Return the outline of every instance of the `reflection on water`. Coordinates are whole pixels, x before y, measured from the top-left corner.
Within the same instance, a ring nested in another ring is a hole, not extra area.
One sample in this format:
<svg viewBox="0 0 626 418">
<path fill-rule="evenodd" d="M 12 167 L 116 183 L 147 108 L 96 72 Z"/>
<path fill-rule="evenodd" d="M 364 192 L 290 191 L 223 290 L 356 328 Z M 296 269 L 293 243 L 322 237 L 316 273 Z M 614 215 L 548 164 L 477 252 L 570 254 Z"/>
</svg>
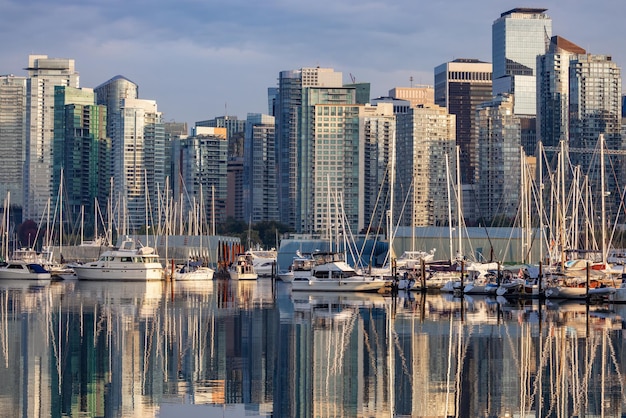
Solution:
<svg viewBox="0 0 626 418">
<path fill-rule="evenodd" d="M 359 416 L 466 417 L 485 416 L 621 416 L 625 411 L 623 330 L 626 306 L 590 306 L 576 303 L 540 304 L 536 301 L 517 302 L 479 297 L 456 299 L 442 295 L 402 294 L 397 298 L 367 294 L 291 293 L 289 285 L 265 280 L 247 282 L 217 281 L 204 283 L 114 282 L 0 282 L 0 416 L 101 416 L 122 417 L 241 416 L 348 417 Z"/>
</svg>

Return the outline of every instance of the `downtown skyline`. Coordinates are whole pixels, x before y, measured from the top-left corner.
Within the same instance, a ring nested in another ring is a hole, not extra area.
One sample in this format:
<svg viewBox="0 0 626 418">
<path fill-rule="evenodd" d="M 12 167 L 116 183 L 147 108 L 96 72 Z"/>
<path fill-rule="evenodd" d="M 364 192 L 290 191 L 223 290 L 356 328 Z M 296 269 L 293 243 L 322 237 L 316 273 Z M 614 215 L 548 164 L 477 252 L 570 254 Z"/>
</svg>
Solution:
<svg viewBox="0 0 626 418">
<path fill-rule="evenodd" d="M 433 73 L 436 66 L 456 58 L 474 58 L 491 63 L 491 24 L 504 12 L 513 8 L 529 6 L 518 2 L 489 0 L 481 3 L 481 7 L 460 1 L 442 4 L 327 2 L 303 5 L 273 2 L 260 4 L 200 2 L 150 2 L 150 10 L 137 2 L 114 4 L 57 2 L 53 5 L 35 2 L 21 3 L 10 1 L 4 4 L 1 29 L 7 42 L 0 46 L 0 74 L 25 75 L 28 54 L 46 54 L 51 57 L 74 59 L 80 76 L 80 86 L 93 88 L 117 75 L 123 75 L 139 85 L 139 98 L 157 100 L 165 121 L 187 122 L 190 126 L 198 121 L 229 114 L 245 120 L 247 113 L 267 113 L 267 87 L 277 87 L 277 75 L 280 71 L 304 67 L 329 67 L 343 73 L 344 83 L 355 81 L 371 83 L 371 98 L 385 96 L 394 86 L 433 85 Z M 626 59 L 626 52 L 621 44 L 621 11 L 626 9 L 626 4 L 613 0 L 594 3 L 587 0 L 565 5 L 548 0 L 531 6 L 546 8 L 554 23 L 553 32 L 581 45 L 590 53 L 611 55 L 620 68 Z M 175 77 L 181 77 L 186 83 L 175 82 Z"/>
</svg>

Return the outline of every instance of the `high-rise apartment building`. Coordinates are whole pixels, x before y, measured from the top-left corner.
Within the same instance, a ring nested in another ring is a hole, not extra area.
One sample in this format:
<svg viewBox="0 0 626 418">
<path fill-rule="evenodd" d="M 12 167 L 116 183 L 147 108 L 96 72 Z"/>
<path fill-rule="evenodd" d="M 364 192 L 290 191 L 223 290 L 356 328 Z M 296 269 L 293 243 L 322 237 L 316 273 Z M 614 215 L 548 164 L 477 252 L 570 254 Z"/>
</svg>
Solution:
<svg viewBox="0 0 626 418">
<path fill-rule="evenodd" d="M 107 122 L 106 127 L 107 135 L 111 140 L 111 156 L 108 169 L 112 176 L 115 174 L 115 162 L 114 155 L 120 155 L 120 149 L 123 150 L 124 138 L 124 133 L 122 129 L 122 104 L 125 99 L 138 99 L 138 85 L 122 75 L 118 75 L 96 87 L 94 91 L 96 94 L 96 104 L 106 106 L 107 112 Z M 118 199 L 114 196 L 111 196 L 112 199 Z M 107 188 L 111 189 L 111 185 Z"/>
<path fill-rule="evenodd" d="M 45 55 L 29 55 L 27 87 L 26 139 L 24 179 L 24 214 L 26 218 L 38 220 L 44 212 L 48 204 L 48 200 L 52 195 L 54 115 L 55 86 L 79 87 L 79 76 L 75 69 L 74 60 L 61 58 L 49 58 Z"/>
<path fill-rule="evenodd" d="M 227 180 L 227 163 L 228 144 L 226 128 L 221 128 L 194 126 L 189 137 L 182 137 L 173 141 L 173 158 L 176 176 L 179 180 L 175 182 L 174 196 L 183 196 L 182 208 L 184 214 L 198 214 L 199 219 L 187 219 L 188 224 L 201 227 L 204 232 L 209 226 L 226 220 Z M 194 234 L 199 233 L 199 227 L 189 233 Z"/>
<path fill-rule="evenodd" d="M 359 176 L 364 184 L 363 198 L 364 202 L 363 207 L 365 227 L 369 227 L 370 231 L 376 232 L 387 227 L 387 212 L 391 207 L 390 203 L 393 198 L 392 187 L 395 182 L 395 161 L 396 117 L 394 113 L 394 103 L 382 101 L 373 106 L 365 105 L 360 108 L 359 120 L 363 152 L 363 176 Z"/>
<path fill-rule="evenodd" d="M 601 201 L 600 190 L 601 168 L 598 150 L 598 141 L 601 134 L 604 136 L 605 146 L 608 150 L 623 151 L 625 145 L 621 133 L 622 95 L 621 70 L 610 56 L 586 54 L 571 59 L 569 63 L 569 136 L 570 158 L 574 164 L 580 165 L 591 181 L 596 203 Z M 614 192 L 622 187 L 618 182 L 622 177 L 611 173 L 621 173 L 624 166 L 621 158 L 613 158 L 611 169 L 605 164 L 606 190 L 612 191 L 611 198 L 606 199 L 608 215 L 615 219 L 621 203 L 621 194 Z"/>
<path fill-rule="evenodd" d="M 309 181 L 305 181 L 311 177 L 311 167 L 310 163 L 303 166 L 310 154 L 303 155 L 303 149 L 310 140 L 310 121 L 311 103 L 307 103 L 303 97 L 306 89 L 314 87 L 323 87 L 327 89 L 342 89 L 342 73 L 329 68 L 318 68 L 305 68 L 280 72 L 279 77 L 278 96 L 276 102 L 276 150 L 278 197 L 281 222 L 286 224 L 300 232 L 304 230 L 301 218 L 302 203 L 299 198 L 303 188 L 310 192 Z M 338 97 L 338 103 L 354 103 L 354 89 L 351 89 L 351 102 L 345 102 L 345 93 Z M 303 169 L 307 170 L 304 179 L 301 175 Z M 310 225 L 310 218 L 306 224 Z"/>
<path fill-rule="evenodd" d="M 225 212 L 226 218 L 230 217 L 240 221 L 245 221 L 244 214 L 244 156 L 229 156 L 227 164 L 227 190 Z"/>
<path fill-rule="evenodd" d="M 157 104 L 155 100 L 132 99 L 123 99 L 120 108 L 120 131 L 122 135 L 119 142 L 112 145 L 113 172 L 113 194 L 112 198 L 116 204 L 123 208 L 125 226 L 120 233 L 137 232 L 146 227 L 150 227 L 156 224 L 159 190 L 164 190 L 165 182 L 165 135 L 162 120 L 162 115 L 157 109 Z"/>
<path fill-rule="evenodd" d="M 95 204 L 101 205 L 103 209 L 110 192 L 109 182 L 111 174 L 109 170 L 111 141 L 106 134 L 106 106 L 96 104 L 94 89 L 55 86 L 54 119 L 53 196 L 59 197 L 62 190 L 63 200 L 53 198 L 53 202 L 61 202 L 64 209 L 69 207 L 69 213 L 65 214 L 65 219 L 84 219 L 86 225 L 92 228 L 97 220 L 94 214 Z"/>
<path fill-rule="evenodd" d="M 301 149 L 307 172 L 301 169 L 299 176 L 302 182 L 298 197 L 300 204 L 299 218 L 303 233 L 318 233 L 329 239 L 338 238 L 332 235 L 350 230 L 355 233 L 364 227 L 362 170 L 363 166 L 363 146 L 359 132 L 359 116 L 361 105 L 339 103 L 335 104 L 317 104 L 313 106 L 311 138 Z M 309 94 L 327 93 L 322 89 L 307 89 Z"/>
<path fill-rule="evenodd" d="M 456 127 L 455 116 L 448 113 L 445 108 L 435 105 L 426 105 L 410 109 L 406 114 L 397 114 L 396 149 L 396 164 L 397 170 L 395 195 L 397 204 L 394 213 L 403 215 L 400 219 L 400 224 L 406 226 L 430 226 L 449 225 L 449 208 L 453 214 L 457 214 L 454 196 L 449 197 L 453 207 L 449 206 L 448 191 L 452 189 L 450 181 L 455 182 L 456 176 Z"/>
<path fill-rule="evenodd" d="M 264 221 L 279 221 L 279 216 L 276 183 L 275 138 L 275 117 L 262 114 L 248 114 L 246 121 L 243 166 L 243 219 L 253 223 Z"/>
<path fill-rule="evenodd" d="M 362 167 L 362 159 L 358 117 L 360 112 L 356 100 L 356 87 L 329 88 L 325 87 L 304 87 L 302 93 L 302 102 L 300 118 L 300 134 L 296 146 L 297 163 L 296 176 L 297 191 L 296 196 L 296 230 L 306 233 L 320 233 L 320 187 L 328 189 L 323 198 L 328 200 L 329 192 L 342 194 L 341 203 L 344 208 L 344 215 L 347 223 L 352 228 L 360 228 L 363 214 L 359 207 L 358 172 Z M 337 164 L 343 159 L 343 164 Z M 320 184 L 320 179 L 326 180 Z"/>
<path fill-rule="evenodd" d="M 547 54 L 537 56 L 537 139 L 541 141 L 545 147 L 558 147 L 560 140 L 569 140 L 569 62 L 579 54 L 585 54 L 586 50 L 559 36 L 552 36 Z"/>
<path fill-rule="evenodd" d="M 492 64 L 483 62 L 476 59 L 458 59 L 440 65 L 435 68 L 435 103 L 447 109 L 448 113 L 456 115 L 456 140 L 460 150 L 460 162 L 461 180 L 463 184 L 475 184 L 475 176 L 478 146 L 475 125 L 475 113 L 477 105 L 490 100 L 492 96 Z"/>
<path fill-rule="evenodd" d="M 518 211 L 520 193 L 521 171 L 521 132 L 520 119 L 513 113 L 514 101 L 514 96 L 507 94 L 496 96 L 492 101 L 481 104 L 477 108 L 477 121 L 479 152 L 478 177 L 479 181 L 476 196 L 478 200 L 478 210 L 482 224 L 499 226 L 503 221 L 507 223 L 514 219 Z"/>
<path fill-rule="evenodd" d="M 237 116 L 221 116 L 212 119 L 196 122 L 194 126 L 203 127 L 209 127 L 226 128 L 229 147 L 229 157 L 242 158 L 244 151 L 244 132 L 246 124 L 245 120 L 238 119 Z"/>
<path fill-rule="evenodd" d="M 4 199 L 10 191 L 10 205 L 23 207 L 24 201 L 24 169 L 26 134 L 26 92 L 27 78 L 12 75 L 0 75 L 0 153 L 3 157 L 0 163 L 0 199 Z"/>
</svg>

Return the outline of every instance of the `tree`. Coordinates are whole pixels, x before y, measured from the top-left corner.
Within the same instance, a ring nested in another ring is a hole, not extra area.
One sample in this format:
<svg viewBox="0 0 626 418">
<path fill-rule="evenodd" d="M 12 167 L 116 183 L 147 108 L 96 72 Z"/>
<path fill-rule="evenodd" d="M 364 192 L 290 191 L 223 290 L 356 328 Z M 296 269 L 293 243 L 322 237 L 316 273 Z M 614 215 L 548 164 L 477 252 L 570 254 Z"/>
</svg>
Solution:
<svg viewBox="0 0 626 418">
<path fill-rule="evenodd" d="M 38 226 L 33 220 L 27 219 L 21 224 L 17 227 L 18 244 L 22 246 L 35 247 L 35 239 L 38 233 Z"/>
</svg>

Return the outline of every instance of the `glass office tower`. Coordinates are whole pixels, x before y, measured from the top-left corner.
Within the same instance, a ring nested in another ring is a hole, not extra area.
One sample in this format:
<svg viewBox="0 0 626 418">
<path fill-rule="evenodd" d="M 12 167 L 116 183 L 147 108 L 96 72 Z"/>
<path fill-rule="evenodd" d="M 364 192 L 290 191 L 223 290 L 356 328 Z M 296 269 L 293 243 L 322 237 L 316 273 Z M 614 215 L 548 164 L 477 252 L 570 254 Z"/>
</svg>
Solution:
<svg viewBox="0 0 626 418">
<path fill-rule="evenodd" d="M 532 8 L 516 8 L 501 14 L 500 18 L 494 21 L 492 28 L 493 94 L 508 93 L 515 94 L 514 111 L 516 115 L 536 115 L 536 110 L 535 90 L 536 62 L 537 56 L 545 53 L 550 41 L 552 30 L 552 19 L 544 13 L 548 9 Z"/>
</svg>

